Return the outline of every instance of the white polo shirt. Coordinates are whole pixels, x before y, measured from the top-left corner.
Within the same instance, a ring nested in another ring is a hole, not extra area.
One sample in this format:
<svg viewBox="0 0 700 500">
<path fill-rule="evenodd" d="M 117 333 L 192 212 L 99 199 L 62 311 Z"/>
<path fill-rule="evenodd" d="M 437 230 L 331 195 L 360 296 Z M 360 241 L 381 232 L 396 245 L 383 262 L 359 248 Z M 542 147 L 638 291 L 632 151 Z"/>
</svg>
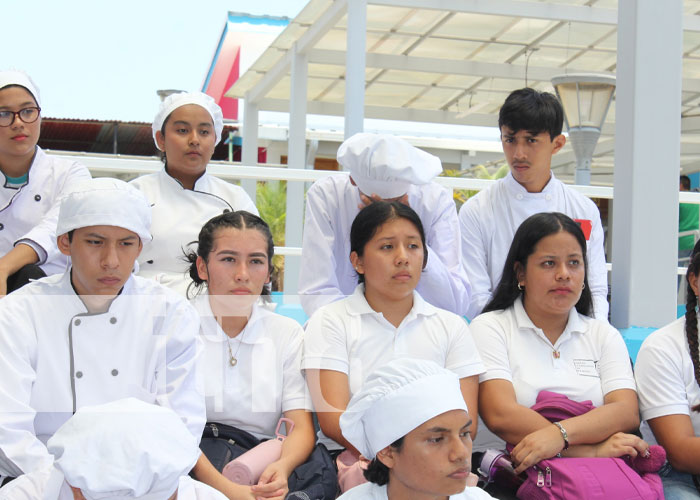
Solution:
<svg viewBox="0 0 700 500">
<path fill-rule="evenodd" d="M 358 285 L 351 296 L 324 306 L 311 317 L 306 327 L 302 369 L 321 369 L 337 371 L 348 374 L 350 397 L 359 390 L 367 377 L 377 368 L 396 358 L 407 357 L 431 360 L 454 372 L 461 378 L 477 375 L 483 372 L 484 368 L 466 322 L 461 316 L 428 304 L 415 290 L 413 307 L 397 328 L 387 321 L 382 314 L 373 310 L 364 296 L 364 285 Z M 332 448 L 338 448 L 338 444 L 319 433 L 320 441 Z"/>
<path fill-rule="evenodd" d="M 306 385 L 300 369 L 303 335 L 303 330 L 296 321 L 271 312 L 259 305 L 255 305 L 247 324 L 241 333 L 230 339 L 219 326 L 211 310 L 208 295 L 201 295 L 192 301 L 201 318 L 200 332 L 205 349 L 200 358 L 205 387 L 207 420 L 234 426 L 249 432 L 259 438 L 273 438 L 278 421 L 286 411 L 298 409 L 312 409 L 306 403 Z M 229 345 L 238 363 L 234 366 L 230 365 Z"/>
<path fill-rule="evenodd" d="M 635 375 L 638 387 L 641 416 L 645 420 L 668 415 L 677 414 L 689 416 L 696 436 L 700 434 L 700 414 L 690 409 L 700 402 L 700 390 L 694 376 L 694 370 L 685 335 L 685 318 L 680 318 L 655 332 L 645 339 L 637 357 L 635 368 Z M 643 438 L 649 442 L 657 443 L 646 421 L 642 426 Z"/>
<path fill-rule="evenodd" d="M 603 404 L 605 395 L 620 388 L 636 390 L 629 355 L 621 335 L 608 323 L 581 315 L 573 307 L 564 331 L 553 346 L 542 330 L 532 323 L 523 306 L 522 301 L 519 297 L 511 308 L 505 310 L 489 312 L 478 316 L 470 325 L 477 346 L 487 371 L 480 376 L 479 383 L 494 379 L 504 379 L 512 382 L 518 404 L 529 408 L 535 403 L 538 392 L 545 390 L 563 394 L 575 401 L 590 400 L 597 407 Z M 488 447 L 492 447 L 494 435 L 483 426 L 474 442 L 474 451 L 482 451 Z"/>
</svg>

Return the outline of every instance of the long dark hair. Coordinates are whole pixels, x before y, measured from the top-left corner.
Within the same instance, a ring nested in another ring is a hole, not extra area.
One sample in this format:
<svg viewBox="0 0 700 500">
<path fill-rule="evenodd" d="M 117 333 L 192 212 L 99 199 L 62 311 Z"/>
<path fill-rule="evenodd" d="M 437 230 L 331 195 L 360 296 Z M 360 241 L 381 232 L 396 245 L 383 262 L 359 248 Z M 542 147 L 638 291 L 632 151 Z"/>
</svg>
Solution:
<svg viewBox="0 0 700 500">
<path fill-rule="evenodd" d="M 700 271 L 700 240 L 695 245 L 692 251 L 690 262 L 687 269 L 686 278 L 686 283 L 687 287 L 686 296 L 685 328 L 686 338 L 688 344 L 689 352 L 694 368 L 694 374 L 696 382 L 700 386 L 700 357 L 698 337 L 697 311 L 698 299 L 689 281 L 697 278 Z M 700 404 L 691 407 L 694 412 L 700 412 Z"/>
<path fill-rule="evenodd" d="M 377 201 L 363 208 L 357 215 L 352 223 L 350 235 L 351 248 L 351 252 L 355 252 L 359 257 L 363 256 L 365 246 L 373 237 L 382 225 L 391 220 L 401 218 L 405 219 L 412 223 L 418 231 L 421 239 L 424 255 L 423 268 L 427 264 L 428 254 L 423 226 L 419 217 L 415 211 L 409 206 L 397 201 Z M 358 283 L 364 283 L 364 275 L 358 273 Z"/>
<path fill-rule="evenodd" d="M 196 265 L 197 257 L 202 257 L 206 263 L 212 248 L 214 239 L 218 231 L 225 228 L 246 229 L 257 229 L 267 241 L 267 254 L 270 274 L 273 270 L 272 261 L 274 254 L 274 241 L 269 227 L 265 221 L 256 215 L 243 210 L 231 212 L 227 212 L 214 217 L 204 224 L 199 234 L 197 244 L 197 252 L 190 252 L 186 254 L 186 259 L 189 263 L 189 274 L 192 281 L 188 287 L 187 292 L 188 297 L 193 286 L 198 294 L 206 281 L 200 278 Z M 265 285 L 260 295 L 270 295 L 269 285 Z"/>
<path fill-rule="evenodd" d="M 512 306 L 522 292 L 518 288 L 518 281 L 516 269 L 516 263 L 526 269 L 528 258 L 534 251 L 537 244 L 545 237 L 564 231 L 574 236 L 581 248 L 584 265 L 584 288 L 575 307 L 580 314 L 591 316 L 593 312 L 592 297 L 587 279 L 588 272 L 587 253 L 587 247 L 585 237 L 579 225 L 566 215 L 556 212 L 534 214 L 523 222 L 515 233 L 504 267 L 501 279 L 490 302 L 486 305 L 482 312 L 507 309 Z"/>
<path fill-rule="evenodd" d="M 389 479 L 390 469 L 385 465 L 375 456 L 370 462 L 367 467 L 363 472 L 365 479 L 370 482 L 382 486 L 389 483 Z M 403 445 L 404 437 L 401 437 L 392 443 L 390 446 L 396 450 L 396 452 L 400 452 Z"/>
</svg>

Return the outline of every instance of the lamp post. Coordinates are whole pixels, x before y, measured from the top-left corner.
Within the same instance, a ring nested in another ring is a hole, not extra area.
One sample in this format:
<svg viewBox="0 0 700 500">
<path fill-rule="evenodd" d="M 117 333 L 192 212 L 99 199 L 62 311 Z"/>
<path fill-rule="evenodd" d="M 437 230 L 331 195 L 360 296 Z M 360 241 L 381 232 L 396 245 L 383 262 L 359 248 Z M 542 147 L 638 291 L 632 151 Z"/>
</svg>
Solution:
<svg viewBox="0 0 700 500">
<path fill-rule="evenodd" d="M 614 76 L 594 73 L 574 73 L 553 77 L 551 81 L 562 104 L 567 127 L 577 162 L 575 178 L 575 183 L 581 185 L 590 185 L 592 157 L 615 90 L 616 80 Z"/>
</svg>

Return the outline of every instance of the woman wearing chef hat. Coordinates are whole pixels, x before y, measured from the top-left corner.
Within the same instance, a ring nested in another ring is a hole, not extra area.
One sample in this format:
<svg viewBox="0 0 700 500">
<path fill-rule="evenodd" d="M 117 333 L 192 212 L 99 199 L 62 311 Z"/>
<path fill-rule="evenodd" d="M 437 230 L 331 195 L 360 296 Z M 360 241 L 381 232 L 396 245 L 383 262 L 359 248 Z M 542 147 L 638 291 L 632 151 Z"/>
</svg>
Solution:
<svg viewBox="0 0 700 500">
<path fill-rule="evenodd" d="M 473 421 L 461 393 L 458 376 L 429 360 L 405 358 L 391 361 L 371 374 L 361 389 L 353 396 L 340 420 L 340 426 L 346 439 L 370 461 L 365 476 L 369 482 L 352 488 L 339 498 L 346 500 L 361 499 L 381 500 L 449 498 L 453 500 L 485 499 L 492 498 L 481 489 L 466 485 L 469 480 L 472 442 L 469 431 Z"/>
<path fill-rule="evenodd" d="M 0 296 L 15 290 L 32 279 L 64 271 L 68 260 L 57 250 L 55 232 L 59 198 L 74 184 L 90 178 L 89 170 L 75 162 L 47 155 L 37 145 L 40 136 L 41 116 L 41 103 L 39 90 L 29 76 L 20 71 L 0 71 L 0 171 L 2 175 L 0 186 Z"/>
<path fill-rule="evenodd" d="M 244 210 L 257 214 L 255 205 L 242 188 L 207 174 L 206 168 L 222 135 L 223 127 L 223 117 L 221 109 L 211 97 L 200 92 L 170 94 L 162 103 L 152 125 L 153 138 L 157 147 L 163 154 L 164 167 L 162 171 L 140 177 L 132 181 L 132 185 L 142 191 L 151 203 L 153 219 L 152 227 L 153 241 L 145 246 L 139 259 L 140 275 L 154 279 L 184 295 L 189 281 L 186 264 L 183 259 L 185 250 L 191 242 L 195 240 L 202 225 L 211 218 L 222 213 L 239 210 Z"/>
</svg>

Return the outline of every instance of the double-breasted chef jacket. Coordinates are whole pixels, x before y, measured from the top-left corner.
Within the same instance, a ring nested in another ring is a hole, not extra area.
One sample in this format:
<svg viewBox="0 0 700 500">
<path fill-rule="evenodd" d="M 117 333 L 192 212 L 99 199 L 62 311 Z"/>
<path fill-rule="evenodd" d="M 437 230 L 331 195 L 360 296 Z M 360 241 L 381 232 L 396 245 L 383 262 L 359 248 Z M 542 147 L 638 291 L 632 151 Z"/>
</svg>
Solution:
<svg viewBox="0 0 700 500">
<path fill-rule="evenodd" d="M 44 443 L 80 406 L 101 404 L 126 397 L 134 397 L 171 408 L 181 417 L 193 435 L 200 439 L 206 416 L 204 396 L 197 382 L 197 354 L 200 348 L 198 314 L 184 298 L 151 280 L 131 276 L 105 313 L 89 314 L 70 282 L 70 270 L 29 284 L 0 300 L 0 446 L 0 476 L 16 476 L 31 472 L 53 462 Z M 149 432 L 146 428 L 134 432 Z"/>
<path fill-rule="evenodd" d="M 32 247 L 39 256 L 38 264 L 47 275 L 61 273 L 66 270 L 68 258 L 59 252 L 56 241 L 56 227 L 59 209 L 59 200 L 74 185 L 92 177 L 86 167 L 76 162 L 48 155 L 40 148 L 36 146 L 36 152 L 28 174 L 27 183 L 19 188 L 9 186 L 5 177 L 0 173 L 1 184 L 0 189 L 0 256 L 7 254 L 18 243 L 23 243 Z"/>
<path fill-rule="evenodd" d="M 152 278 L 184 295 L 189 284 L 188 265 L 184 259 L 185 251 L 196 250 L 196 242 L 202 226 L 213 217 L 230 211 L 245 210 L 257 215 L 258 211 L 247 193 L 240 187 L 205 173 L 196 181 L 193 190 L 185 189 L 180 182 L 172 177 L 164 170 L 134 179 L 130 184 L 143 192 L 151 204 L 152 214 L 151 232 L 154 238 L 151 242 L 145 243 L 138 260 L 140 276 Z"/>
</svg>

